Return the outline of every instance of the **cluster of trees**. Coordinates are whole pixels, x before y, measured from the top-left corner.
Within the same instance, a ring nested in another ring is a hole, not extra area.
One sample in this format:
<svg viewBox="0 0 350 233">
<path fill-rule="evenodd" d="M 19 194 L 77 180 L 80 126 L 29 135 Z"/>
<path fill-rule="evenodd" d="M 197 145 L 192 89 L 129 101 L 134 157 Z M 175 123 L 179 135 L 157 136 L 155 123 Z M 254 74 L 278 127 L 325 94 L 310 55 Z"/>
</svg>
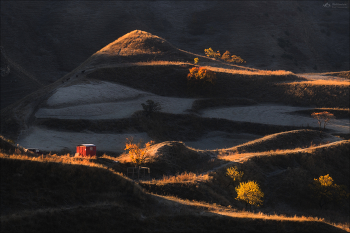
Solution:
<svg viewBox="0 0 350 233">
<path fill-rule="evenodd" d="M 223 60 L 227 62 L 236 63 L 245 63 L 247 62 L 240 57 L 236 55 L 230 55 L 232 54 L 228 51 L 221 55 L 222 54 L 218 51 L 216 52 L 211 48 L 207 49 L 204 49 L 206 56 L 214 58 L 218 58 Z"/>
</svg>

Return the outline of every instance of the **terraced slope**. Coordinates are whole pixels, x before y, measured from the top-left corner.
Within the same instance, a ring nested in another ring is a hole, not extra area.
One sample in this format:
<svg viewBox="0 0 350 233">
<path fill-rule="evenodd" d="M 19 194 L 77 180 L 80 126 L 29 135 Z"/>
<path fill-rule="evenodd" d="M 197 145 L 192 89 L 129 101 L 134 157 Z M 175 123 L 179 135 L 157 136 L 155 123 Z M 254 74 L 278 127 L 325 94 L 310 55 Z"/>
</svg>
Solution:
<svg viewBox="0 0 350 233">
<path fill-rule="evenodd" d="M 191 141 L 198 140 L 198 135 L 212 138 L 217 136 L 208 131 L 226 131 L 221 123 L 207 130 L 196 126 L 195 132 L 196 136 L 185 130 L 186 136 L 166 133 L 166 128 L 171 129 L 170 121 L 183 115 L 184 119 L 180 122 L 179 129 L 188 129 L 188 123 L 193 121 L 191 114 L 197 114 L 198 117 L 225 118 L 230 121 L 238 121 L 231 113 L 231 106 L 235 112 L 239 108 L 246 109 L 251 107 L 237 107 L 250 102 L 253 110 L 257 108 L 267 108 L 264 103 L 281 103 L 335 107 L 344 107 L 348 102 L 349 91 L 346 84 L 327 85 L 302 84 L 305 79 L 284 71 L 262 71 L 241 67 L 234 65 L 230 66 L 210 58 L 204 58 L 208 62 L 203 62 L 208 69 L 214 69 L 217 73 L 217 83 L 209 90 L 188 90 L 186 77 L 189 68 L 194 65 L 190 63 L 195 55 L 178 49 L 162 38 L 140 30 L 135 30 L 118 39 L 93 55 L 73 71 L 56 82 L 39 90 L 16 104 L 8 107 L 2 111 L 2 133 L 28 147 L 45 147 L 46 151 L 64 149 L 75 150 L 72 142 L 77 143 L 91 136 L 86 130 L 90 130 L 91 123 L 105 128 L 109 123 L 101 121 L 120 121 L 117 132 L 124 134 L 112 136 L 118 138 L 126 133 L 150 133 L 151 138 L 159 140 L 176 140 Z M 276 106 L 280 110 L 273 112 L 267 117 L 263 114 L 257 115 L 258 111 L 243 112 L 239 117 L 239 121 L 246 119 L 253 123 L 266 124 L 273 122 L 277 125 L 283 125 L 289 127 L 305 127 L 299 123 L 307 125 L 316 126 L 311 118 L 293 116 L 287 117 L 287 106 Z M 163 115 L 159 115 L 158 122 L 159 127 L 154 127 L 151 119 L 142 119 L 146 124 L 130 123 L 125 123 L 136 119 L 141 120 L 140 115 L 136 112 L 142 110 L 141 104 L 150 99 L 161 103 Z M 67 132 L 57 132 L 57 127 L 52 131 L 40 127 L 53 125 L 63 120 L 67 120 L 62 129 L 76 130 L 74 135 Z M 28 139 L 33 138 L 51 138 L 51 133 L 59 135 L 63 133 L 64 137 L 53 137 L 52 143 L 42 144 L 44 140 L 34 141 Z M 332 130 L 344 130 L 343 119 L 336 123 Z M 228 143 L 225 147 L 231 147 L 238 143 L 230 139 L 231 135 L 226 136 Z M 119 146 L 114 148 L 101 145 L 102 150 L 120 150 Z M 100 138 L 110 137 L 109 133 L 115 133 L 114 126 L 107 135 L 99 135 Z M 220 147 L 213 145 L 207 148 L 193 144 L 197 148 L 210 149 Z M 259 125 L 255 133 L 261 134 L 263 125 Z M 147 61 L 149 57 L 157 55 L 156 61 Z M 193 103 L 202 103 L 201 112 Z M 247 133 L 252 131 L 242 132 L 242 127 L 238 128 L 239 133 Z M 296 110 L 308 110 L 308 108 L 292 108 Z M 49 133 L 44 137 L 35 133 Z M 202 144 L 206 142 L 207 138 L 202 138 Z M 300 98 L 312 95 L 312 98 Z M 75 129 L 79 124 L 83 128 Z M 309 88 L 302 90 L 303 85 Z M 102 131 L 95 128 L 96 133 Z M 222 107 L 215 110 L 215 106 Z M 101 140 L 106 142 L 110 140 Z"/>
</svg>

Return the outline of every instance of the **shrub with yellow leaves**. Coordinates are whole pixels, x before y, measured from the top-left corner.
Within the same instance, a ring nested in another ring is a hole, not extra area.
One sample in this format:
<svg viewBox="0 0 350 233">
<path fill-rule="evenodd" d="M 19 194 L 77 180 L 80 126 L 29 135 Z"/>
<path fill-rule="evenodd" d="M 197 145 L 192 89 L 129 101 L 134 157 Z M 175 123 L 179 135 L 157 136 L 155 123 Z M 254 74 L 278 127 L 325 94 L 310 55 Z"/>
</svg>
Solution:
<svg viewBox="0 0 350 233">
<path fill-rule="evenodd" d="M 210 49 L 204 49 L 205 53 L 207 57 L 218 58 L 222 57 L 221 56 L 220 52 L 219 51 L 215 52 L 214 52 L 212 48 L 208 48 Z"/>
<path fill-rule="evenodd" d="M 154 141 L 147 142 L 142 149 L 141 141 L 140 143 L 139 141 L 137 144 L 133 143 L 133 138 L 127 138 L 127 140 L 124 151 L 125 150 L 127 150 L 131 159 L 132 163 L 134 163 L 135 167 L 139 166 L 144 163 L 147 158 L 147 152 L 151 146 L 152 145 L 154 144 Z"/>
<path fill-rule="evenodd" d="M 328 175 L 330 174 L 328 174 L 324 176 L 321 176 L 313 181 L 312 185 L 310 185 L 310 187 L 312 191 L 313 196 L 318 203 L 321 209 L 325 206 L 331 203 L 340 203 L 343 198 L 346 198 L 347 194 L 345 190 L 345 186 L 341 185 L 334 184 L 333 182 L 334 182 L 333 178 Z"/>
<path fill-rule="evenodd" d="M 198 85 L 204 86 L 208 84 L 208 83 L 213 84 L 215 83 L 216 77 L 216 73 L 210 70 L 203 67 L 194 67 L 189 70 L 189 74 L 187 75 L 187 79 L 190 86 L 192 85 L 195 86 L 200 86 Z"/>
<path fill-rule="evenodd" d="M 315 177 L 314 181 L 319 182 L 321 186 L 331 186 L 333 183 L 333 178 L 328 175 L 330 174 L 328 174 L 324 176 L 320 176 L 317 180 Z"/>
<path fill-rule="evenodd" d="M 237 166 L 233 167 L 231 167 L 226 170 L 226 176 L 227 176 L 232 179 L 230 179 L 230 183 L 227 185 L 229 186 L 233 180 L 234 184 L 236 182 L 240 182 L 242 178 L 244 173 L 243 171 L 239 171 L 237 170 Z"/>
<path fill-rule="evenodd" d="M 251 210 L 251 205 L 258 206 L 258 207 L 262 205 L 263 204 L 263 200 L 264 194 L 261 190 L 258 184 L 254 181 L 249 181 L 247 182 L 241 182 L 238 187 L 235 188 L 237 195 L 236 200 L 238 200 L 242 201 L 246 203 L 246 208 L 249 203 Z"/>
</svg>

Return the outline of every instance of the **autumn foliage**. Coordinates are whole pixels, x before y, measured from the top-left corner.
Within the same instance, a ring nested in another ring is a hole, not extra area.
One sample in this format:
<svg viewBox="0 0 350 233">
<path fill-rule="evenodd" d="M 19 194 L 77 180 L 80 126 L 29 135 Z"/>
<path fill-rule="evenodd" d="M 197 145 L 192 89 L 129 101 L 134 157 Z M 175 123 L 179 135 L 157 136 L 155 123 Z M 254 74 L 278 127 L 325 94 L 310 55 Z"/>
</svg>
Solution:
<svg viewBox="0 0 350 233">
<path fill-rule="evenodd" d="M 320 176 L 318 179 L 315 178 L 312 185 L 311 184 L 311 188 L 313 192 L 313 196 L 316 200 L 321 208 L 322 208 L 326 205 L 332 203 L 340 203 L 342 199 L 346 198 L 347 194 L 345 190 L 344 186 L 339 185 L 335 184 L 333 178 L 328 175 L 330 174 L 328 174 L 324 176 Z"/>
<path fill-rule="evenodd" d="M 206 56 L 214 58 L 220 58 L 221 56 L 220 52 L 219 51 L 215 52 L 214 52 L 212 48 L 208 48 L 210 49 L 204 49 Z"/>
<path fill-rule="evenodd" d="M 208 84 L 214 84 L 216 79 L 216 73 L 210 70 L 203 67 L 194 67 L 189 70 L 189 74 L 187 75 L 187 79 L 190 85 L 191 84 L 197 86 L 204 86 Z"/>
<path fill-rule="evenodd" d="M 236 55 L 230 55 L 232 54 L 228 51 L 227 51 L 222 55 L 221 59 L 227 62 L 236 63 L 246 63 L 246 61 L 245 61 L 240 57 Z"/>
<path fill-rule="evenodd" d="M 246 63 L 245 59 L 244 61 L 240 56 L 234 55 L 230 55 L 232 54 L 228 51 L 221 55 L 220 52 L 221 51 L 214 52 L 212 48 L 208 48 L 210 49 L 204 49 L 204 51 L 207 57 L 215 58 L 219 58 L 227 62 L 234 63 Z"/>
<path fill-rule="evenodd" d="M 154 144 L 154 141 L 147 142 L 144 146 L 143 149 L 140 141 L 138 144 L 133 143 L 133 138 L 129 139 L 127 137 L 127 140 L 124 151 L 125 150 L 127 150 L 131 159 L 132 163 L 136 166 L 140 166 L 143 162 L 144 163 L 147 157 L 147 152 L 151 146 L 152 145 Z"/>
<path fill-rule="evenodd" d="M 259 207 L 260 206 L 263 204 L 263 200 L 264 194 L 261 190 L 258 184 L 254 181 L 250 181 L 246 182 L 241 182 L 238 187 L 235 188 L 237 195 L 236 199 L 242 201 L 246 203 L 246 205 L 254 205 Z"/>
<path fill-rule="evenodd" d="M 216 77 L 216 73 L 203 67 L 193 67 L 193 68 L 188 71 L 190 71 L 187 75 L 187 83 L 190 88 L 196 89 L 200 87 L 203 88 L 208 87 L 214 84 L 215 84 Z"/>
<path fill-rule="evenodd" d="M 226 177 L 227 175 L 231 179 L 229 184 L 231 184 L 231 181 L 236 182 L 240 182 L 243 176 L 244 172 L 242 171 L 238 171 L 236 165 L 235 167 L 231 167 L 226 170 Z"/>
</svg>

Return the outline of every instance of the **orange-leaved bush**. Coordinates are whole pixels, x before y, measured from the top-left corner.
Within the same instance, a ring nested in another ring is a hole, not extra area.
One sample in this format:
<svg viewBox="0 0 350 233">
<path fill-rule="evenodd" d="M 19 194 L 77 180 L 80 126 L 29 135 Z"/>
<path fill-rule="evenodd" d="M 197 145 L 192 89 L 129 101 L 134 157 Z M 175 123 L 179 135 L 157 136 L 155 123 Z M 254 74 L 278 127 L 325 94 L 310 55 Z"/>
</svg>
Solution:
<svg viewBox="0 0 350 233">
<path fill-rule="evenodd" d="M 221 59 L 227 62 L 238 63 L 246 63 L 246 61 L 245 61 L 240 57 L 236 55 L 230 55 L 232 54 L 228 51 L 227 51 L 222 55 Z"/>
<path fill-rule="evenodd" d="M 214 52 L 212 48 L 208 48 L 210 49 L 204 49 L 206 56 L 216 58 L 220 58 L 221 56 L 220 52 L 219 51 L 215 52 Z"/>
<path fill-rule="evenodd" d="M 203 86 L 209 83 L 212 84 L 214 84 L 216 79 L 216 73 L 210 70 L 203 67 L 194 67 L 189 70 L 189 74 L 187 75 L 187 79 L 189 83 L 197 86 L 197 85 L 201 85 Z"/>
<path fill-rule="evenodd" d="M 245 63 L 247 62 L 240 57 L 235 55 L 232 55 L 230 61 L 230 62 L 237 63 Z"/>
<path fill-rule="evenodd" d="M 133 138 L 127 138 L 127 140 L 124 151 L 125 150 L 128 150 L 129 155 L 131 159 L 132 163 L 134 163 L 135 167 L 138 166 L 139 166 L 143 163 L 144 163 L 147 157 L 147 152 L 151 146 L 152 145 L 154 144 L 154 141 L 147 142 L 142 149 L 141 142 L 137 143 L 138 144 L 133 143 Z"/>
<path fill-rule="evenodd" d="M 317 180 L 316 178 L 313 180 L 320 183 L 320 185 L 325 186 L 331 186 L 333 183 L 333 178 L 328 175 L 330 174 L 328 174 L 324 176 L 320 176 Z"/>
</svg>

